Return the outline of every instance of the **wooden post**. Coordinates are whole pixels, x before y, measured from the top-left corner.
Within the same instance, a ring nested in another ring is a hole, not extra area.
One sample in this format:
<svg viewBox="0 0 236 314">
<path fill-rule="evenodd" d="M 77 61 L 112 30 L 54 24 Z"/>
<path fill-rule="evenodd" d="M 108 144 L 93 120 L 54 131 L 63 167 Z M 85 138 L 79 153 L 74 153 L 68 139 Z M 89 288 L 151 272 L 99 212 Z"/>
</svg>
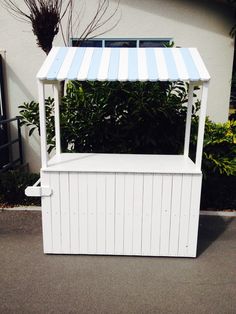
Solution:
<svg viewBox="0 0 236 314">
<path fill-rule="evenodd" d="M 194 87 L 193 83 L 191 83 L 189 84 L 188 99 L 188 104 L 186 121 L 185 134 L 184 151 L 184 156 L 187 157 L 188 157 L 189 153 L 190 133 L 191 131 L 191 121 L 192 113 L 193 99 L 193 95 Z"/>
<path fill-rule="evenodd" d="M 209 82 L 207 81 L 208 82 L 204 82 L 202 88 L 202 93 L 201 106 L 199 119 L 198 132 L 197 146 L 196 153 L 196 165 L 199 169 L 201 168 L 202 156 L 203 149 L 204 133 L 205 125 L 206 111 L 207 99 Z"/>
<path fill-rule="evenodd" d="M 41 149 L 41 158 L 42 168 L 47 167 L 47 162 L 48 158 L 47 153 L 47 147 L 46 128 L 46 121 L 45 102 L 45 91 L 44 84 L 42 81 L 38 80 L 38 86 L 39 104 L 40 124 L 40 129 Z"/>
<path fill-rule="evenodd" d="M 56 146 L 56 153 L 58 156 L 61 152 L 61 147 L 60 130 L 60 95 L 61 97 L 60 90 L 60 82 L 57 82 L 54 86 L 54 90 L 55 108 L 55 128 Z"/>
</svg>

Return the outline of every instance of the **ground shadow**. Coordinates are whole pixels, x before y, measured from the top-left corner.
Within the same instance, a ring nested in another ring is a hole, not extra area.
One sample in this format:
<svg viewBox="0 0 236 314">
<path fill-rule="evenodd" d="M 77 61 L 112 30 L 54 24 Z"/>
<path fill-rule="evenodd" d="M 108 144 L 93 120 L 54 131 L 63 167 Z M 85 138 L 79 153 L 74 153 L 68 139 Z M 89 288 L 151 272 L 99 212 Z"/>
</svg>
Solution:
<svg viewBox="0 0 236 314">
<path fill-rule="evenodd" d="M 235 218 L 231 217 L 211 216 L 200 216 L 199 224 L 198 241 L 198 245 L 197 256 L 200 256 L 211 244 L 215 242 L 218 237 L 223 234 L 233 220 Z"/>
</svg>

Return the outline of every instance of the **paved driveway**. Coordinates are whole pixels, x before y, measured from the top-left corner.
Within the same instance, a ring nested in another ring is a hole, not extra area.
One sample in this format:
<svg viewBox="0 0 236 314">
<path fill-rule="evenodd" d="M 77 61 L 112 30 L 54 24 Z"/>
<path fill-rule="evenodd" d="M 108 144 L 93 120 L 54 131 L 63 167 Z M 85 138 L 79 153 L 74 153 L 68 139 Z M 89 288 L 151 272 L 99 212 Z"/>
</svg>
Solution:
<svg viewBox="0 0 236 314">
<path fill-rule="evenodd" d="M 183 258 L 154 258 L 140 257 L 43 255 L 42 250 L 41 221 L 40 212 L 18 212 L 2 211 L 0 215 L 0 313 L 144 313 L 186 313 L 231 314 L 236 313 L 236 218 L 208 217 L 201 217 L 199 236 L 199 250 L 197 259 Z"/>
</svg>

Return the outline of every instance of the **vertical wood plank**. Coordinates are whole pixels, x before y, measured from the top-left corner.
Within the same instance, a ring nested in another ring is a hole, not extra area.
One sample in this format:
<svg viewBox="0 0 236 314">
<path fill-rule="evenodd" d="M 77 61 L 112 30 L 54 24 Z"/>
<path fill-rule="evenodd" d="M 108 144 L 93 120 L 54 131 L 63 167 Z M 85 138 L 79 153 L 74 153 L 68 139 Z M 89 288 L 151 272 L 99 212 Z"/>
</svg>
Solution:
<svg viewBox="0 0 236 314">
<path fill-rule="evenodd" d="M 88 254 L 88 239 L 87 232 L 88 230 L 87 225 L 88 221 L 87 216 L 87 209 L 88 205 L 87 203 L 88 199 L 87 190 L 87 174 L 85 173 L 79 173 L 78 175 L 79 189 L 79 238 L 79 250 L 81 254 Z"/>
<path fill-rule="evenodd" d="M 53 252 L 52 233 L 52 222 L 51 201 L 51 197 L 47 196 L 43 196 L 41 200 L 42 202 L 42 223 L 43 239 L 43 243 L 44 253 L 51 253 Z M 42 171 L 41 174 L 41 185 L 47 186 L 51 187 L 50 180 L 50 174 Z"/>
<path fill-rule="evenodd" d="M 198 230 L 199 221 L 200 203 L 201 193 L 202 175 L 193 175 L 192 178 L 192 189 L 191 194 L 190 215 L 189 225 L 188 238 L 188 248 L 187 252 L 188 256 L 192 257 L 196 257 L 197 250 L 197 246 Z"/>
<path fill-rule="evenodd" d="M 124 254 L 127 255 L 132 255 L 133 229 L 133 202 L 134 182 L 134 175 L 132 174 L 125 174 L 125 190 L 124 211 Z"/>
<path fill-rule="evenodd" d="M 114 248 L 115 250 L 115 174 L 111 173 L 107 173 L 106 176 L 106 253 L 109 254 L 113 254 L 115 253 Z"/>
<path fill-rule="evenodd" d="M 71 253 L 74 254 L 78 254 L 79 250 L 79 208 L 78 187 L 78 178 L 77 173 L 73 172 L 69 174 L 69 183 L 70 189 L 69 193 L 70 213 L 70 225 L 71 231 L 70 229 L 71 247 Z"/>
<path fill-rule="evenodd" d="M 160 250 L 161 220 L 161 216 L 162 196 L 162 175 L 155 174 L 153 178 L 153 193 L 152 197 L 153 201 L 152 218 L 151 233 L 151 255 L 157 256 L 160 254 Z"/>
<path fill-rule="evenodd" d="M 100 174 L 97 174 L 97 252 L 100 254 L 105 254 L 106 252 L 106 174 L 102 173 L 98 173 Z"/>
<path fill-rule="evenodd" d="M 51 196 L 52 219 L 52 235 L 53 249 L 53 253 L 61 253 L 61 213 L 60 194 L 60 190 L 59 173 L 54 172 L 50 172 L 50 180 L 51 188 L 53 189 L 53 193 Z"/>
<path fill-rule="evenodd" d="M 173 174 L 173 179 L 172 195 L 171 204 L 171 220 L 170 233 L 169 254 L 171 256 L 176 256 L 178 255 L 178 251 L 179 231 L 180 223 L 181 203 L 181 199 L 182 179 L 182 175 Z"/>
<path fill-rule="evenodd" d="M 135 174 L 134 179 L 134 195 L 133 216 L 133 254 L 136 255 L 141 255 L 142 251 L 142 218 L 143 198 L 143 175 L 141 174 Z"/>
<path fill-rule="evenodd" d="M 96 249 L 97 243 L 97 225 L 97 212 L 96 214 L 97 206 L 97 181 L 96 174 L 92 173 L 88 173 L 87 175 L 88 179 L 88 253 L 93 254 L 97 253 L 97 247 Z"/>
<path fill-rule="evenodd" d="M 143 205 L 142 226 L 142 254 L 145 255 L 150 255 L 151 245 L 151 226 L 152 210 L 152 206 L 153 186 L 153 175 L 151 174 L 146 174 L 144 175 L 143 188 Z"/>
<path fill-rule="evenodd" d="M 172 180 L 173 176 L 171 175 L 163 175 L 162 199 L 162 203 L 161 222 L 161 236 L 160 251 L 160 255 L 163 256 L 168 256 L 169 251 L 169 247 L 170 227 L 171 205 L 172 184 Z"/>
<path fill-rule="evenodd" d="M 66 254 L 70 253 L 70 210 L 69 189 L 70 191 L 69 182 L 69 176 L 67 172 L 61 172 L 60 174 L 59 172 L 60 182 L 60 186 L 61 194 L 60 192 L 61 212 L 61 251 Z"/>
<path fill-rule="evenodd" d="M 188 256 L 186 255 L 188 244 L 188 239 L 189 221 L 190 207 L 191 197 L 191 193 L 192 187 L 191 189 L 192 181 L 192 175 L 183 174 L 183 179 L 182 183 L 181 204 L 180 222 L 179 241 L 178 256 Z"/>
<path fill-rule="evenodd" d="M 116 175 L 116 185 L 115 214 L 115 254 L 120 254 L 118 255 L 124 254 L 124 249 L 123 245 L 124 237 L 124 195 L 125 185 L 124 174 L 120 173 Z"/>
</svg>

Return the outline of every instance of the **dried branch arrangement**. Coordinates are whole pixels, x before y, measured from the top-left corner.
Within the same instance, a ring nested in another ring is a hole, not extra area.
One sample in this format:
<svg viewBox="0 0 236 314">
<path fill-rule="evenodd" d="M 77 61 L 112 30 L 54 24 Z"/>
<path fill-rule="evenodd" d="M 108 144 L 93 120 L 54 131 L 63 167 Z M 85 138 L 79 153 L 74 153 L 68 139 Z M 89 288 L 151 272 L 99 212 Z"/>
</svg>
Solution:
<svg viewBox="0 0 236 314">
<path fill-rule="evenodd" d="M 80 4 L 80 10 L 78 13 L 75 8 L 75 0 L 24 0 L 19 5 L 19 1 L 9 0 L 1 0 L 2 4 L 7 10 L 12 15 L 17 19 L 31 24 L 33 33 L 36 36 L 38 45 L 47 55 L 51 49 L 54 38 L 58 33 L 60 28 L 65 46 L 68 45 L 71 38 L 75 36 L 81 41 L 90 39 L 100 35 L 114 28 L 118 24 L 119 20 L 114 21 L 107 29 L 106 26 L 114 17 L 117 13 L 119 6 L 119 0 L 114 10 L 109 13 L 109 8 L 110 4 L 109 0 L 98 0 L 96 9 L 94 15 L 83 31 L 80 32 L 80 23 L 83 13 L 83 5 Z M 62 27 L 62 18 L 67 18 L 66 26 Z"/>
</svg>

